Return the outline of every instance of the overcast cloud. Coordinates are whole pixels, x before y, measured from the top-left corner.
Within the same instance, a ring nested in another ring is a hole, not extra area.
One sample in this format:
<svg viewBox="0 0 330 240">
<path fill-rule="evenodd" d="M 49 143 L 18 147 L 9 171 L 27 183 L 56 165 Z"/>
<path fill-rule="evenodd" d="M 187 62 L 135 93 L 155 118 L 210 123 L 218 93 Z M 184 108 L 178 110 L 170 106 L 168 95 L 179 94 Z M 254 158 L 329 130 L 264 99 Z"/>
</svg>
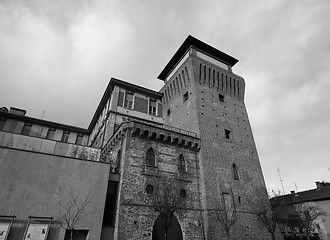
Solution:
<svg viewBox="0 0 330 240">
<path fill-rule="evenodd" d="M 314 188 L 314 182 L 320 180 L 330 181 L 329 147 L 330 125 L 330 96 L 328 92 L 330 88 L 330 32 L 329 21 L 330 1 L 324 0 L 312 1 L 303 0 L 241 1 L 174 1 L 135 0 L 101 1 L 49 1 L 1 0 L 0 5 L 0 106 L 12 106 L 27 109 L 27 115 L 39 118 L 45 109 L 44 119 L 84 127 L 88 126 L 110 78 L 114 77 L 156 90 L 161 89 L 162 83 L 157 76 L 186 37 L 190 34 L 240 60 L 232 71 L 243 76 L 246 82 L 246 103 L 266 181 L 268 187 L 275 190 L 281 188 L 276 168 L 280 168 L 286 192 L 295 189 L 295 183 L 299 191 Z"/>
</svg>

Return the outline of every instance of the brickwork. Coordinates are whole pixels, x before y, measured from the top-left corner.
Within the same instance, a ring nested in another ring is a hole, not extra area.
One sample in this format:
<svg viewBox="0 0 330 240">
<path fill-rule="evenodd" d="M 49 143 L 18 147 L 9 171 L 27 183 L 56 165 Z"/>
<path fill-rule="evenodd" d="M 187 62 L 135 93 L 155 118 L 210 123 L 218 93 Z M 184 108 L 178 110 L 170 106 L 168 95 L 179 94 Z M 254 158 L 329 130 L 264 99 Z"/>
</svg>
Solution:
<svg viewBox="0 0 330 240">
<path fill-rule="evenodd" d="M 212 211 L 224 205 L 222 194 L 231 192 L 234 199 L 235 205 L 239 212 L 239 220 L 235 225 L 233 233 L 234 239 L 255 239 L 268 239 L 267 232 L 259 227 L 259 223 L 250 215 L 243 212 L 247 211 L 244 199 L 247 195 L 253 195 L 256 189 L 266 189 L 255 144 L 244 101 L 245 80 L 231 72 L 202 59 L 196 56 L 193 50 L 190 50 L 191 54 L 178 70 L 179 73 L 181 68 L 187 68 L 191 81 L 185 89 L 179 90 L 166 103 L 164 111 L 164 122 L 169 125 L 197 132 L 201 140 L 201 150 L 199 154 L 201 175 L 200 179 L 202 187 L 203 206 L 206 210 L 205 229 L 207 239 L 215 239 L 220 236 L 224 237 L 224 232 Z M 177 75 L 176 73 L 165 82 L 162 92 L 173 82 Z M 239 176 L 234 177 L 233 168 L 234 163 Z M 187 100 L 183 95 L 185 91 L 190 92 Z M 166 116 L 166 109 L 170 108 L 172 113 Z"/>
<path fill-rule="evenodd" d="M 186 190 L 185 208 L 175 214 L 182 228 L 184 239 L 204 239 L 203 226 L 204 221 L 202 217 L 200 193 L 198 177 L 199 172 L 198 161 L 198 154 L 199 146 L 193 143 L 199 144 L 199 139 L 193 137 L 143 124 L 129 122 L 131 123 L 124 123 L 110 142 L 107 150 L 111 159 L 115 159 L 120 148 L 122 154 L 118 195 L 115 234 L 115 239 L 151 239 L 153 226 L 155 221 L 159 215 L 153 207 L 152 196 L 146 192 L 146 186 L 150 185 L 154 186 L 154 194 L 157 194 L 158 183 L 165 179 L 172 179 L 178 187 Z M 146 152 L 150 147 L 154 150 L 156 158 L 156 162 L 155 166 L 148 166 L 145 159 Z M 178 172 L 178 159 L 181 153 L 184 157 L 186 165 L 186 172 Z M 144 134 L 147 130 L 149 134 Z"/>
<path fill-rule="evenodd" d="M 0 206 L 3 214 L 17 214 L 19 221 L 25 221 L 28 215 L 44 215 L 55 216 L 55 205 L 62 190 L 64 197 L 70 196 L 70 187 L 84 193 L 93 186 L 95 194 L 91 208 L 94 212 L 92 218 L 86 218 L 76 226 L 89 229 L 89 238 L 94 239 L 138 239 L 152 239 L 154 224 L 163 221 L 159 216 L 166 217 L 163 210 L 156 210 L 154 200 L 166 183 L 173 187 L 173 193 L 186 203 L 174 213 L 175 229 L 182 229 L 184 239 L 225 239 L 225 233 L 215 214 L 220 208 L 237 209 L 238 220 L 231 230 L 232 239 L 270 239 L 270 235 L 264 230 L 254 216 L 248 213 L 247 197 L 267 198 L 264 180 L 244 101 L 245 87 L 245 80 L 231 71 L 238 60 L 194 38 L 189 36 L 171 59 L 159 76 L 164 82 L 163 88 L 158 92 L 112 78 L 87 130 L 53 123 L 42 130 L 33 125 L 29 136 L 22 135 L 25 121 L 8 119 L 1 130 L 11 133 L 0 133 L 0 164 L 5 167 L 1 178 L 4 186 L 3 199 L 11 199 Z M 67 143 L 46 140 L 49 128 L 54 125 L 54 140 L 61 141 L 64 132 L 73 129 Z M 95 159 L 101 162 L 83 161 L 64 156 L 83 158 L 87 149 Z M 64 234 L 56 224 L 50 239 L 64 239 Z M 94 146 L 99 149 L 83 147 L 72 149 L 74 142 L 80 140 L 78 144 Z M 21 236 L 24 229 L 21 223 Z"/>
<path fill-rule="evenodd" d="M 193 132 L 199 133 L 199 124 L 196 110 L 196 102 L 195 85 L 191 60 L 191 58 L 188 58 L 177 71 L 172 77 L 169 81 L 167 81 L 160 91 L 165 96 L 163 118 L 164 116 L 164 124 L 171 125 L 180 128 L 189 130 Z M 173 89 L 173 95 L 171 89 L 174 88 L 171 84 L 177 80 L 178 76 L 183 70 L 186 74 L 186 81 L 183 81 L 181 77 L 177 89 Z M 185 101 L 183 95 L 188 92 L 188 97 Z"/>
</svg>

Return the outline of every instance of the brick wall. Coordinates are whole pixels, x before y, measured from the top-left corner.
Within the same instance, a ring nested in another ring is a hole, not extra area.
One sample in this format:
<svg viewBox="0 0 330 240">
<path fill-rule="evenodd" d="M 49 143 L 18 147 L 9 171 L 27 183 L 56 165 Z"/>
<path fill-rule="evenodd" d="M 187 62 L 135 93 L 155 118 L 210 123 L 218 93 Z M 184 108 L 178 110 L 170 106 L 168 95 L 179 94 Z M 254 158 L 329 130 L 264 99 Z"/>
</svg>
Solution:
<svg viewBox="0 0 330 240">
<path fill-rule="evenodd" d="M 245 82 L 243 78 L 191 54 L 182 67 L 187 68 L 191 80 L 188 86 L 178 91 L 165 105 L 164 116 L 166 116 L 166 108 L 171 108 L 171 116 L 165 118 L 165 122 L 171 126 L 178 127 L 197 132 L 201 140 L 201 150 L 199 154 L 201 175 L 200 179 L 202 187 L 201 189 L 203 202 L 203 206 L 207 211 L 205 224 L 207 239 L 215 239 L 224 234 L 220 224 L 212 213 L 212 209 L 218 208 L 224 205 L 222 198 L 223 193 L 228 192 L 232 193 L 235 204 L 242 212 L 247 210 L 244 204 L 247 195 L 253 195 L 257 188 L 265 189 L 265 184 L 255 144 L 244 101 Z M 268 235 L 250 215 L 241 213 L 236 226 L 236 230 L 232 232 L 235 239 L 255 239 L 267 239 Z M 175 80 L 178 74 L 174 74 L 165 84 L 162 91 Z M 235 181 L 233 171 L 233 163 L 238 169 L 239 179 Z M 182 94 L 187 89 L 189 93 L 189 99 L 184 102 Z M 230 132 L 227 140 L 225 130 Z M 220 101 L 219 94 L 225 97 Z M 267 197 L 267 194 L 258 197 Z"/>
<path fill-rule="evenodd" d="M 189 147 L 180 146 L 179 143 L 167 142 L 166 139 L 160 139 L 151 133 L 162 134 L 170 134 L 174 140 L 180 134 L 153 127 L 149 127 L 142 124 L 132 127 L 127 127 L 128 123 L 121 126 L 122 137 L 112 148 L 113 156 L 121 149 L 122 153 L 119 189 L 115 231 L 115 239 L 152 239 L 152 231 L 155 221 L 160 214 L 153 209 L 153 194 L 157 194 L 158 189 L 163 179 L 173 179 L 180 195 L 180 189 L 185 189 L 187 194 L 185 198 L 185 207 L 175 214 L 181 226 L 184 237 L 184 239 L 203 239 L 203 220 L 202 216 L 199 184 L 198 177 L 199 171 L 197 149 Z M 156 167 L 146 166 L 145 161 L 146 152 L 150 147 L 154 150 L 156 157 Z M 178 168 L 178 159 L 180 154 L 182 154 L 186 162 L 187 169 L 187 173 L 179 173 Z M 137 128 L 149 131 L 149 135 L 135 134 L 133 130 Z M 146 186 L 150 184 L 154 187 L 154 191 L 151 195 L 146 192 Z"/>
</svg>

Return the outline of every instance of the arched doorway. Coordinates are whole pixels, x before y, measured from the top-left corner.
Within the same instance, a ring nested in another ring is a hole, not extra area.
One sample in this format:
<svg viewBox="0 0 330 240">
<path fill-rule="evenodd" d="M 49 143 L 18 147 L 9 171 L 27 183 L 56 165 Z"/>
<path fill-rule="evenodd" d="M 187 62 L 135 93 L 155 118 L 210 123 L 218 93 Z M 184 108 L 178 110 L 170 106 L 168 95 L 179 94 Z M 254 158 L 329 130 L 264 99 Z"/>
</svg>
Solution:
<svg viewBox="0 0 330 240">
<path fill-rule="evenodd" d="M 153 227 L 152 234 L 152 240 L 183 240 L 183 236 L 182 231 L 180 224 L 174 214 L 171 215 L 169 222 L 168 228 L 166 230 L 166 215 L 164 214 L 160 214 L 156 220 Z"/>
</svg>

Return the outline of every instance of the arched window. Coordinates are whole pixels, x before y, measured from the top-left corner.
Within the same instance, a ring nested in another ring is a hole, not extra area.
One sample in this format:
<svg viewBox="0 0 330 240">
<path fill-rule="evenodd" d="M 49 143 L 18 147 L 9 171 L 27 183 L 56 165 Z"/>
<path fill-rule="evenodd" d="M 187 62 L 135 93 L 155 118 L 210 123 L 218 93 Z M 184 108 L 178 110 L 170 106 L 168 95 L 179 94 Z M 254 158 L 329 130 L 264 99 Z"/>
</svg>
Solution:
<svg viewBox="0 0 330 240">
<path fill-rule="evenodd" d="M 111 171 L 114 173 L 119 173 L 120 169 L 121 155 L 121 150 L 119 150 L 117 154 L 117 156 L 115 166 L 113 170 Z"/>
<path fill-rule="evenodd" d="M 155 154 L 152 148 L 149 148 L 146 153 L 146 165 L 153 166 L 155 166 Z"/>
<path fill-rule="evenodd" d="M 121 159 L 121 150 L 119 150 L 117 154 L 117 159 L 118 165 L 120 163 Z"/>
<path fill-rule="evenodd" d="M 235 180 L 239 180 L 239 176 L 238 171 L 236 164 L 234 164 L 232 165 L 233 171 L 233 175 Z"/>
<path fill-rule="evenodd" d="M 186 167 L 185 160 L 182 154 L 179 156 L 178 163 L 178 170 L 182 172 L 185 172 L 186 171 Z"/>
</svg>

